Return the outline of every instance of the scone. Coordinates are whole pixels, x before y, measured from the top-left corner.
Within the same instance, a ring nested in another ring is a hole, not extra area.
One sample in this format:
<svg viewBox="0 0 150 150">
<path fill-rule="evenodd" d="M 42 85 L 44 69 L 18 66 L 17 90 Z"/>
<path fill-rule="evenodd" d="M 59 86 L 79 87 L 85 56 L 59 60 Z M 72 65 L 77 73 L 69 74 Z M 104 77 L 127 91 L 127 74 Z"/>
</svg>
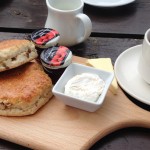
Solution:
<svg viewBox="0 0 150 150">
<path fill-rule="evenodd" d="M 35 62 L 30 62 L 25 64 L 14 69 L 13 69 L 6 71 L 0 73 L 0 115 L 7 116 L 22 116 L 34 114 L 35 112 L 47 102 L 49 101 L 49 100 L 52 96 L 52 84 L 51 80 L 38 64 Z"/>
<path fill-rule="evenodd" d="M 13 40 L 9 40 L 1 41 L 0 44 L 0 72 L 14 68 L 26 63 L 34 59 L 38 56 L 34 45 L 31 41 L 27 40 L 11 39 Z"/>
</svg>

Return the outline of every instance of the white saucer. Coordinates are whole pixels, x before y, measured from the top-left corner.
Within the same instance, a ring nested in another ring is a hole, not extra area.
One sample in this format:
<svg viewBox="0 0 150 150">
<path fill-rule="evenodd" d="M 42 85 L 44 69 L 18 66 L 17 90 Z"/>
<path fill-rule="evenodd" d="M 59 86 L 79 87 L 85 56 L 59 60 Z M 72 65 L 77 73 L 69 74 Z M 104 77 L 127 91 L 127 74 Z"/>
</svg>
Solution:
<svg viewBox="0 0 150 150">
<path fill-rule="evenodd" d="M 86 4 L 98 7 L 116 7 L 126 5 L 135 1 L 136 0 L 83 0 Z"/>
<path fill-rule="evenodd" d="M 141 77 L 138 72 L 138 68 L 137 70 L 138 65 L 138 61 L 139 59 L 142 46 L 143 45 L 139 45 L 132 47 L 128 49 L 122 53 L 120 55 L 117 59 L 114 66 L 115 75 L 119 84 L 122 88 L 123 89 L 130 95 L 136 99 L 146 104 L 150 105 L 150 85 L 145 82 Z"/>
</svg>

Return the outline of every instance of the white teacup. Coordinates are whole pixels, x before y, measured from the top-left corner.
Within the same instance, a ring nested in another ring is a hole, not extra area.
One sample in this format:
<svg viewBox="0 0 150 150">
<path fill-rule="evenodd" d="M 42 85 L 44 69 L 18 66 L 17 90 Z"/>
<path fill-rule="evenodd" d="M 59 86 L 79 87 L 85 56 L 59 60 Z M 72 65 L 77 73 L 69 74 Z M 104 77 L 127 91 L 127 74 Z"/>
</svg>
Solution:
<svg viewBox="0 0 150 150">
<path fill-rule="evenodd" d="M 142 47 L 141 53 L 138 66 L 138 70 L 141 76 L 146 82 L 150 84 L 150 29 L 148 29 L 145 34 L 143 42 Z"/>
<path fill-rule="evenodd" d="M 60 34 L 60 36 L 59 45 L 70 46 L 72 46 L 80 43 L 84 41 L 90 36 L 92 29 L 92 24 L 90 19 L 87 15 L 83 14 L 83 8 L 84 4 L 82 0 L 46 0 L 46 2 L 48 9 L 48 14 L 47 19 L 45 25 L 46 28 L 52 28 L 57 30 Z"/>
</svg>

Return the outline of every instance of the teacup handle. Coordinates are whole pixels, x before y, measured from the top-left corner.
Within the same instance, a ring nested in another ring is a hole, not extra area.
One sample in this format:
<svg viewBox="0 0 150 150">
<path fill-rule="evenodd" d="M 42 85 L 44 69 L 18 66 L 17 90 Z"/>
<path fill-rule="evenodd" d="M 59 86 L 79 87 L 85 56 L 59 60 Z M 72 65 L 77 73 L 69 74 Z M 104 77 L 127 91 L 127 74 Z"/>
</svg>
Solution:
<svg viewBox="0 0 150 150">
<path fill-rule="evenodd" d="M 77 43 L 80 43 L 87 39 L 90 35 L 92 30 L 92 23 L 90 19 L 87 15 L 81 13 L 76 16 L 77 18 L 78 20 L 79 18 L 79 22 L 80 20 L 83 24 L 83 29 L 81 30 L 85 32 L 83 33 L 85 34 L 81 35 L 81 37 L 77 39 Z"/>
</svg>

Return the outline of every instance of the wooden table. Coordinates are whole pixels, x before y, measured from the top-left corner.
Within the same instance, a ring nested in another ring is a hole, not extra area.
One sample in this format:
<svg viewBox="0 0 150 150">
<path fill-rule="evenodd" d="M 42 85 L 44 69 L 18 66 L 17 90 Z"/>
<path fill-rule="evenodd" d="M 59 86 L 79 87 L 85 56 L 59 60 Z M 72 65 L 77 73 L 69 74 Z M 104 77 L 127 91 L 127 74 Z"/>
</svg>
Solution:
<svg viewBox="0 0 150 150">
<path fill-rule="evenodd" d="M 92 33 L 88 40 L 81 44 L 73 47 L 71 47 L 73 54 L 79 56 L 88 58 L 103 57 L 110 57 L 114 63 L 119 54 L 128 48 L 142 43 L 144 33 L 150 26 L 150 5 L 149 0 L 137 0 L 132 4 L 116 8 L 97 8 L 87 5 L 84 6 L 84 11 L 91 19 L 93 26 Z M 15 0 L 7 0 L 5 1 L 0 1 L 0 40 L 15 38 L 24 38 L 28 37 L 33 30 L 43 27 L 46 19 L 47 13 L 47 8 L 44 0 L 21 0 L 23 1 Z M 149 150 L 150 148 L 150 129 L 133 127 L 131 128 L 127 128 L 116 131 L 99 140 L 96 144 L 91 147 L 91 150 L 121 150 L 119 149 L 126 150 L 142 150 L 140 149 Z M 29 149 L 6 141 L 0 139 L 0 149 L 13 150 L 13 149 L 18 150 Z M 128 97 L 131 101 L 143 109 L 150 111 L 150 106 L 149 106 L 138 101 L 124 92 Z"/>
</svg>

